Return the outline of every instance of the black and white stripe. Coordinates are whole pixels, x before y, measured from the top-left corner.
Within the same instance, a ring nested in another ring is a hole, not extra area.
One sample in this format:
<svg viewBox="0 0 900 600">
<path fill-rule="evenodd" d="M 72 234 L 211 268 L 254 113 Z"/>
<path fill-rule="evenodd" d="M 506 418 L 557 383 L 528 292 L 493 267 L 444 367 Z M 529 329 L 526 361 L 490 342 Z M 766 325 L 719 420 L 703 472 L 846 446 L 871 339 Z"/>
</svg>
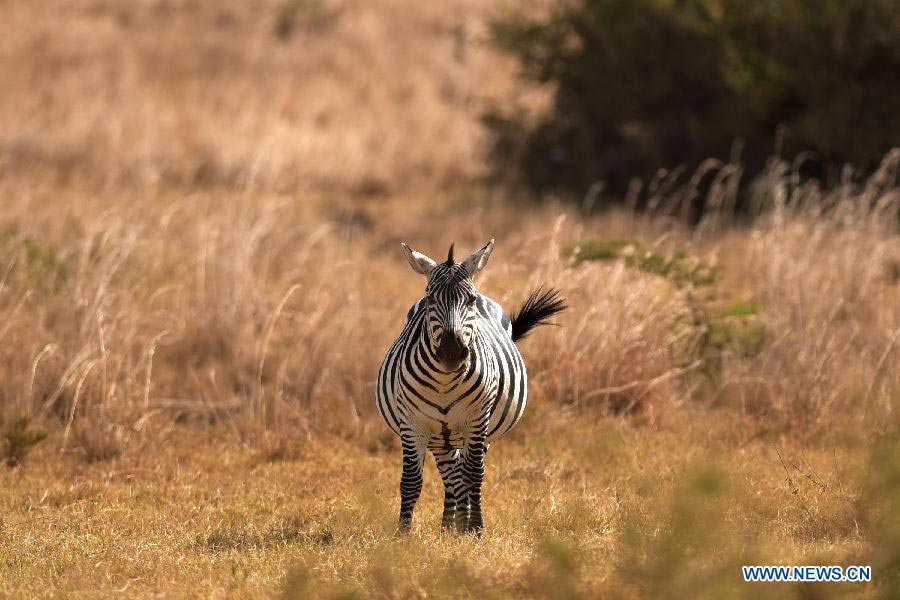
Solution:
<svg viewBox="0 0 900 600">
<path fill-rule="evenodd" d="M 482 529 L 481 496 L 485 456 L 489 442 L 508 432 L 523 415 L 527 399 L 527 373 L 515 341 L 566 307 L 555 291 L 534 291 L 513 319 L 494 301 L 476 291 L 472 275 L 484 268 L 493 246 L 493 240 L 461 263 L 454 263 L 452 245 L 447 261 L 439 264 L 403 244 L 413 270 L 428 277 L 426 295 L 410 308 L 404 330 L 387 353 L 379 373 L 376 392 L 378 410 L 389 427 L 401 438 L 403 453 L 400 519 L 401 528 L 408 528 L 421 490 L 423 462 L 427 451 L 433 454 L 445 486 L 445 497 L 442 526 L 480 533 Z"/>
</svg>

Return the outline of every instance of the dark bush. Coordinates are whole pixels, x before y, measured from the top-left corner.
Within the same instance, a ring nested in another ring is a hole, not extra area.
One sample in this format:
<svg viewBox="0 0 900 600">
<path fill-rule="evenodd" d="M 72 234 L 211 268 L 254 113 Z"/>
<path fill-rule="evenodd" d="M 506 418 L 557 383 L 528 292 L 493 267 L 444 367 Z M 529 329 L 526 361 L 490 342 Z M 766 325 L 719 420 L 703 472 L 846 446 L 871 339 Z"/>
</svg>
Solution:
<svg viewBox="0 0 900 600">
<path fill-rule="evenodd" d="M 498 45 L 518 58 L 525 79 L 554 87 L 554 100 L 549 113 L 535 117 L 510 108 L 494 108 L 485 115 L 485 123 L 494 133 L 493 159 L 499 175 L 512 174 L 536 191 L 556 190 L 581 195 L 594 183 L 603 182 L 612 192 L 623 193 L 632 177 L 648 178 L 659 168 L 683 165 L 692 170 L 706 157 L 729 158 L 736 140 L 743 140 L 741 159 L 752 174 L 776 151 L 787 157 L 812 150 L 817 174 L 827 174 L 830 167 L 850 162 L 863 169 L 872 168 L 891 147 L 900 144 L 900 6 L 893 0 L 577 0 L 540 19 L 517 14 L 496 20 L 492 29 Z"/>
<path fill-rule="evenodd" d="M 12 467 L 21 464 L 25 457 L 33 448 L 47 437 L 47 432 L 43 430 L 30 428 L 31 420 L 28 416 L 22 416 L 6 426 L 0 418 L 0 457 L 7 465 Z"/>
</svg>

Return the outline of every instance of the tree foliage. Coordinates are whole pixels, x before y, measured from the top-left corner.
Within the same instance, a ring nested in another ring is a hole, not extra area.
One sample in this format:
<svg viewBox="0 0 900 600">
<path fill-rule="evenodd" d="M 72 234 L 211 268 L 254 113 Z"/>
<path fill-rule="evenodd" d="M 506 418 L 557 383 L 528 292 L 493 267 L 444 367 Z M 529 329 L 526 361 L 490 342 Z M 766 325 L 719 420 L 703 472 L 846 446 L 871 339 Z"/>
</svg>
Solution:
<svg viewBox="0 0 900 600">
<path fill-rule="evenodd" d="M 553 189 L 581 194 L 598 181 L 622 192 L 633 177 L 649 177 L 658 167 L 694 166 L 707 157 L 729 158 L 736 140 L 742 140 L 742 160 L 753 172 L 775 151 L 791 157 L 810 150 L 816 172 L 825 175 L 832 166 L 850 162 L 865 169 L 875 166 L 890 147 L 900 144 L 900 13 L 895 0 L 576 0 L 541 18 L 512 14 L 493 22 L 493 33 L 498 45 L 518 58 L 524 79 L 553 86 L 554 94 L 550 111 L 536 118 L 511 108 L 490 110 L 484 120 L 494 134 L 493 158 L 499 173 L 513 173 L 535 190 Z"/>
</svg>

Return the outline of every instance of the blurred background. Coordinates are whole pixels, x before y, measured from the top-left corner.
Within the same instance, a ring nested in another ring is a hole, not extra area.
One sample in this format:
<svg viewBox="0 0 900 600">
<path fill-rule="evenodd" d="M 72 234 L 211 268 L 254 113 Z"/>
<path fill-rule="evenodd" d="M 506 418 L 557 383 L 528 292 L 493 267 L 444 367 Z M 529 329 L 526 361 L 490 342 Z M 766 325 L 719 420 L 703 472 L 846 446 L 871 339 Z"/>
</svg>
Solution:
<svg viewBox="0 0 900 600">
<path fill-rule="evenodd" d="M 443 0 L 84 0 L 0 1 L 0 460 L 0 596 L 76 592 L 214 596 L 325 592 L 403 597 L 494 591 L 502 595 L 742 597 L 756 591 L 736 580 L 740 564 L 870 564 L 886 598 L 900 590 L 900 452 L 900 8 L 894 0 Z M 522 423 L 491 452 L 486 496 L 489 533 L 480 546 L 435 534 L 440 480 L 429 465 L 420 528 L 409 542 L 392 538 L 400 449 L 374 409 L 374 382 L 381 361 L 426 283 L 406 265 L 399 242 L 440 259 L 454 241 L 459 255 L 492 239 L 498 242 L 478 288 L 511 310 L 537 285 L 559 287 L 572 308 L 521 345 L 529 371 L 529 406 Z M 797 586 L 787 592 L 805 598 L 844 592 Z"/>
<path fill-rule="evenodd" d="M 4 92 L 2 100 L 2 162 L 5 173 L 40 168 L 54 177 L 79 179 L 102 185 L 192 185 L 287 191 L 318 191 L 378 195 L 461 186 L 485 172 L 483 156 L 486 134 L 478 121 L 488 99 L 515 93 L 515 62 L 492 50 L 488 16 L 498 11 L 481 2 L 423 5 L 410 2 L 334 2 L 323 0 L 265 0 L 261 2 L 168 1 L 82 2 L 4 3 L 2 29 Z"/>
<path fill-rule="evenodd" d="M 608 203 L 622 199 L 634 181 L 647 182 L 660 168 L 693 170 L 707 158 L 738 161 L 755 176 L 771 155 L 804 162 L 804 173 L 835 184 L 848 163 L 864 174 L 874 169 L 899 138 L 900 16 L 892 0 L 777 0 L 748 3 L 725 0 L 628 0 L 481 2 L 463 0 L 424 6 L 399 1 L 269 0 L 253 3 L 161 0 L 77 2 L 5 3 L 2 27 L 3 94 L 0 164 L 7 174 L 37 168 L 56 178 L 72 178 L 104 185 L 220 185 L 250 189 L 339 192 L 361 195 L 457 190 L 484 180 L 520 183 L 532 194 L 561 193 L 579 200 L 592 185 L 602 184 Z"/>
</svg>

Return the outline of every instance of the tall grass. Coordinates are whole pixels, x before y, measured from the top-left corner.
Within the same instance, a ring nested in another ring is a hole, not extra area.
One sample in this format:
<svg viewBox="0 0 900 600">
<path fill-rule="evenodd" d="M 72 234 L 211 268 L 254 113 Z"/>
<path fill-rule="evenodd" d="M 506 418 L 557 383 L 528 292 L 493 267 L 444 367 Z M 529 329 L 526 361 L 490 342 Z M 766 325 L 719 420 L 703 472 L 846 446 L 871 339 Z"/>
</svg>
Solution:
<svg viewBox="0 0 900 600">
<path fill-rule="evenodd" d="M 688 229 L 668 220 L 618 212 L 588 218 L 568 208 L 548 206 L 524 214 L 497 200 L 460 202 L 450 198 L 413 206 L 402 200 L 330 202 L 263 194 L 205 193 L 154 195 L 129 201 L 114 191 L 95 197 L 76 187 L 52 189 L 53 200 L 18 182 L 6 182 L 0 254 L 4 268 L 0 297 L 3 413 L 9 418 L 29 416 L 58 423 L 63 430 L 61 447 L 106 455 L 154 425 L 176 420 L 223 421 L 245 436 L 267 430 L 336 435 L 379 445 L 389 440 L 373 411 L 373 381 L 382 356 L 402 326 L 406 308 L 422 294 L 423 282 L 409 271 L 397 249 L 401 238 L 438 256 L 452 240 L 473 247 L 487 237 L 498 238 L 498 250 L 478 284 L 511 310 L 532 286 L 544 283 L 562 288 L 573 308 L 559 324 L 524 344 L 535 402 L 654 419 L 657 410 L 672 403 L 736 404 L 747 415 L 772 427 L 815 433 L 840 422 L 883 430 L 895 427 L 900 373 L 897 220 L 898 193 L 893 185 L 872 189 L 897 164 L 893 154 L 873 180 L 827 192 L 792 184 L 788 173 L 756 184 L 774 202 L 747 226 Z M 665 272 L 625 260 L 572 262 L 563 250 L 573 239 L 636 239 L 648 258 L 676 255 L 717 266 L 720 281 L 673 280 Z M 746 330 L 728 324 L 741 316 L 742 306 L 753 306 L 752 353 L 741 338 Z"/>
<path fill-rule="evenodd" d="M 832 190 L 799 180 L 798 167 L 775 158 L 757 181 L 743 181 L 741 166 L 708 161 L 694 175 L 663 171 L 645 187 L 635 187 L 627 202 L 650 207 L 641 215 L 624 210 L 595 214 L 549 203 L 528 209 L 470 185 L 480 169 L 478 116 L 482 98 L 515 91 L 507 65 L 479 42 L 487 8 L 461 0 L 450 7 L 348 2 L 272 2 L 251 9 L 242 3 L 14 4 L 3 7 L 0 59 L 7 93 L 0 98 L 0 358 L 0 410 L 9 424 L 23 417 L 60 427 L 60 449 L 82 451 L 87 458 L 109 458 L 172 422 L 222 422 L 246 439 L 278 431 L 361 439 L 374 448 L 393 441 L 372 413 L 373 380 L 383 353 L 402 326 L 404 311 L 422 292 L 422 282 L 408 272 L 396 249 L 401 239 L 438 255 L 453 241 L 472 247 L 494 236 L 499 248 L 479 285 L 510 309 L 540 283 L 562 287 L 573 308 L 559 324 L 524 344 L 535 401 L 580 410 L 633 415 L 650 423 L 670 404 L 734 406 L 766 427 L 816 434 L 838 423 L 895 429 L 898 391 L 898 153 L 887 155 L 880 170 L 865 182 L 848 177 Z M 574 261 L 567 253 L 575 243 L 620 241 L 641 254 Z M 739 193 L 750 193 L 756 214 L 741 222 L 733 211 Z M 699 200 L 710 209 L 698 227 L 688 227 L 690 208 Z M 715 277 L 693 278 L 697 264 Z M 53 9 L 67 18 L 43 19 Z"/>
</svg>

